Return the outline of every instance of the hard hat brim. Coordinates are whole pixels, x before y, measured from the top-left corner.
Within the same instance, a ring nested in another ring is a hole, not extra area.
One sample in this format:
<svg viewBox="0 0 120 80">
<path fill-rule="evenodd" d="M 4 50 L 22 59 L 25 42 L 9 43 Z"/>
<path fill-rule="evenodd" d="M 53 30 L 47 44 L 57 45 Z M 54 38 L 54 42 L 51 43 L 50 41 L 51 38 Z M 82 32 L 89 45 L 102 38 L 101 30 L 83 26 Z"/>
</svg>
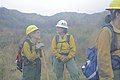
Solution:
<svg viewBox="0 0 120 80">
<path fill-rule="evenodd" d="M 67 28 L 68 30 L 68 26 L 58 25 L 56 25 L 56 27 Z"/>
<path fill-rule="evenodd" d="M 109 7 L 105 10 L 113 10 L 111 9 L 116 10 L 120 10 L 120 7 Z"/>
</svg>

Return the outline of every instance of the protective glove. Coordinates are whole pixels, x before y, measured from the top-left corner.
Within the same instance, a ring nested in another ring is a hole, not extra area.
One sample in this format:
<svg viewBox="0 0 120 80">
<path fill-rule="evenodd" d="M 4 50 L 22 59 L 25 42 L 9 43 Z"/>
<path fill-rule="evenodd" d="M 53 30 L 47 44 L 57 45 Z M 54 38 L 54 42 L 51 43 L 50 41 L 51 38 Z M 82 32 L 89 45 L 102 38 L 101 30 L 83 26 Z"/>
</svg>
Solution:
<svg viewBox="0 0 120 80">
<path fill-rule="evenodd" d="M 65 55 L 61 55 L 60 60 L 63 61 L 67 58 L 66 57 Z"/>
<path fill-rule="evenodd" d="M 36 45 L 36 49 L 40 49 L 45 46 L 44 45 L 43 43 L 37 43 Z"/>
<path fill-rule="evenodd" d="M 70 60 L 67 56 L 66 59 L 65 58 L 64 63 L 68 62 Z"/>
<path fill-rule="evenodd" d="M 67 63 L 65 62 L 69 61 L 69 59 L 66 55 L 62 55 L 60 59 L 62 62 Z"/>
</svg>

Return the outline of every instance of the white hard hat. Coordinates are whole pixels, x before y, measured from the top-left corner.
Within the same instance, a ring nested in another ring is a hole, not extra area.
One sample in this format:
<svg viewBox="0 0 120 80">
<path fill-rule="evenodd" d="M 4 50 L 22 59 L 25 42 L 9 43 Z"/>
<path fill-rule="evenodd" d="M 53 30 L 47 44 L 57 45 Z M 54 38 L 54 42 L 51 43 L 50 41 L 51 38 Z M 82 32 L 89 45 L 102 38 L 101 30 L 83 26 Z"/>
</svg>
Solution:
<svg viewBox="0 0 120 80">
<path fill-rule="evenodd" d="M 56 26 L 56 27 L 67 28 L 68 30 L 67 22 L 64 20 L 60 20 L 60 22 L 59 20 Z"/>
</svg>

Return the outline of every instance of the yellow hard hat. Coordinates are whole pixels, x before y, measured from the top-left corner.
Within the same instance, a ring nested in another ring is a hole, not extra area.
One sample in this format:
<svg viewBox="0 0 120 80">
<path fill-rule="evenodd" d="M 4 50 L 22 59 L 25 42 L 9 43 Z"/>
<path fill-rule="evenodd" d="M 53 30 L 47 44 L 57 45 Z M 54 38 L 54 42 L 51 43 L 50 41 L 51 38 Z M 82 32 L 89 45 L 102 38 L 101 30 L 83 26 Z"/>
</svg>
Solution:
<svg viewBox="0 0 120 80">
<path fill-rule="evenodd" d="M 33 31 L 40 29 L 34 25 L 29 25 L 26 29 L 26 35 L 30 34 L 31 32 L 35 32 Z"/>
<path fill-rule="evenodd" d="M 115 10 L 120 9 L 120 0 L 113 0 L 109 6 L 106 10 L 110 10 L 113 9 Z"/>
</svg>

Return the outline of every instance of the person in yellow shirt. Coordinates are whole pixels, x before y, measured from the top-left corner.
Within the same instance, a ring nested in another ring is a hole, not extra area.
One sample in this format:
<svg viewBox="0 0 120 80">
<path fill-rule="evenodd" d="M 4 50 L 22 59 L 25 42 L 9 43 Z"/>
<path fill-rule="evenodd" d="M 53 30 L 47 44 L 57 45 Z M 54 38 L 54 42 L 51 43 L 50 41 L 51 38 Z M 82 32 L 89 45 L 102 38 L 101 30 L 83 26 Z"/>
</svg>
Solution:
<svg viewBox="0 0 120 80">
<path fill-rule="evenodd" d="M 79 77 L 79 73 L 78 69 L 74 60 L 74 58 L 76 54 L 76 46 L 74 38 L 72 35 L 68 34 L 68 29 L 67 22 L 65 20 L 61 20 L 57 23 L 56 27 L 57 33 L 55 37 L 54 35 L 54 39 L 53 37 L 51 48 L 52 46 L 52 52 L 54 56 L 53 67 L 54 65 L 54 70 L 56 74 L 57 80 L 63 80 L 64 65 L 66 68 L 67 68 L 70 74 L 71 80 L 80 80 Z"/>
<path fill-rule="evenodd" d="M 37 27 L 34 25 L 29 25 L 26 29 L 26 35 L 27 37 L 23 44 L 23 50 L 22 54 L 23 58 L 23 76 L 22 80 L 40 80 L 41 72 L 41 63 L 40 56 L 42 53 L 41 54 L 41 49 L 44 45 L 44 44 L 40 42 L 40 32 L 38 28 L 39 27 Z"/>
<path fill-rule="evenodd" d="M 115 50 L 111 50 L 112 38 L 112 33 L 110 29 L 111 28 L 105 27 L 101 29 L 103 30 L 101 30 L 99 35 L 97 39 L 97 46 L 96 46 L 98 50 L 97 59 L 99 75 L 99 80 L 120 80 L 120 0 L 113 0 L 109 7 L 109 8 L 106 9 L 110 11 L 110 16 L 109 14 L 111 21 L 109 21 L 113 28 L 115 36 L 116 36 L 116 41 L 113 43 L 116 43 L 117 48 Z M 117 61 L 117 66 L 115 67 L 119 66 L 119 68 L 113 69 L 111 62 L 112 64 L 112 55 L 116 55 L 119 59 L 118 63 Z"/>
</svg>

